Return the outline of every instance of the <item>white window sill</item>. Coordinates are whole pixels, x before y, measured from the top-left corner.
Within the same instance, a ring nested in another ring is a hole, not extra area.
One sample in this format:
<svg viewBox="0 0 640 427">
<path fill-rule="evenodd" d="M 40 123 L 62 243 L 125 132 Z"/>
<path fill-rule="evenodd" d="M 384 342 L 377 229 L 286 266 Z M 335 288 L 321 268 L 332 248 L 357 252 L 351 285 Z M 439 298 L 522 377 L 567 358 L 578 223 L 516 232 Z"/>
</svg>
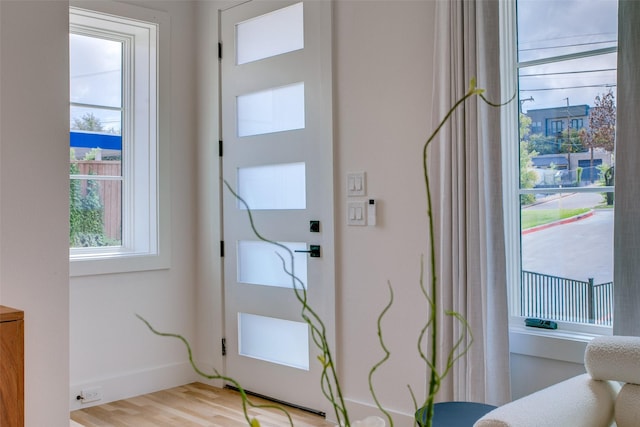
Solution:
<svg viewBox="0 0 640 427">
<path fill-rule="evenodd" d="M 611 335 L 611 328 L 601 327 L 590 327 L 595 330 L 592 332 L 581 332 L 562 330 L 559 324 L 560 329 L 550 330 L 527 327 L 520 325 L 511 324 L 509 329 L 510 349 L 511 353 L 581 364 L 584 363 L 584 354 L 587 344 L 595 337 L 601 335 Z"/>
<path fill-rule="evenodd" d="M 121 273 L 169 269 L 170 267 L 170 257 L 167 253 L 166 255 L 137 255 L 121 256 L 71 259 L 70 264 L 70 277 Z"/>
</svg>

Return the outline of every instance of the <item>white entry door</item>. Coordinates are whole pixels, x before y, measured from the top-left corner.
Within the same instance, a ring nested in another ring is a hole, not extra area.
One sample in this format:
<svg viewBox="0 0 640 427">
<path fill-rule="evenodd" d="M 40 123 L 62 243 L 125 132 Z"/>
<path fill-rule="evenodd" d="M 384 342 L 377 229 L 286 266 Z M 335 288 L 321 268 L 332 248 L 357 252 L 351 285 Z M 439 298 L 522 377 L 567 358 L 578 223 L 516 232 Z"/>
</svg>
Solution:
<svg viewBox="0 0 640 427">
<path fill-rule="evenodd" d="M 221 12 L 221 96 L 223 155 L 223 178 L 249 204 L 258 230 L 264 237 L 287 246 L 295 253 L 294 272 L 307 291 L 309 303 L 325 322 L 331 345 L 334 341 L 333 171 L 332 160 L 331 79 L 331 13 L 329 1 L 282 2 L 254 0 Z M 247 390 L 321 412 L 330 408 L 324 398 L 320 386 L 321 365 L 308 326 L 301 317 L 302 305 L 295 296 L 291 277 L 287 274 L 277 253 L 285 257 L 287 270 L 292 269 L 286 251 L 258 239 L 250 227 L 246 210 L 225 187 L 223 188 L 223 214 L 225 250 L 224 275 L 226 354 L 226 372 Z"/>
</svg>

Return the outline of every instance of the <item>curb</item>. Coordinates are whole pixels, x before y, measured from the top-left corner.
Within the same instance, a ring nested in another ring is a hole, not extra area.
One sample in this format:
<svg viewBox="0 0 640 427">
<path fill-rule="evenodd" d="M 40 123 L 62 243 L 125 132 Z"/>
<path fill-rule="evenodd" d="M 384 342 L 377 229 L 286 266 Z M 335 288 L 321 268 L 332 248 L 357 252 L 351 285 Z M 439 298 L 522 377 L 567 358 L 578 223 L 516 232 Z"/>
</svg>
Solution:
<svg viewBox="0 0 640 427">
<path fill-rule="evenodd" d="M 556 226 L 574 222 L 583 219 L 590 217 L 594 215 L 594 209 L 582 214 L 567 218 L 549 223 L 529 228 L 522 231 L 521 234 L 523 235 L 542 230 L 550 228 Z"/>
</svg>

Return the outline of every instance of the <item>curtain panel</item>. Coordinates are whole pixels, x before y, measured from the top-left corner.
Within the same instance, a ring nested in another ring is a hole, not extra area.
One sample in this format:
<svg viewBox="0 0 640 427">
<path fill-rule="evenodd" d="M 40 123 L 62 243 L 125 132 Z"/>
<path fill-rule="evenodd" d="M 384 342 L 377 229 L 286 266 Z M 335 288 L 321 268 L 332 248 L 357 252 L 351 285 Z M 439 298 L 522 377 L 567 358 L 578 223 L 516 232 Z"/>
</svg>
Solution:
<svg viewBox="0 0 640 427">
<path fill-rule="evenodd" d="M 640 0 L 619 0 L 618 13 L 618 75 L 615 164 L 614 258 L 614 282 L 615 286 L 614 305 L 614 334 L 640 336 L 640 264 L 638 260 L 640 253 L 640 186 L 637 181 L 640 162 L 640 116 L 639 112 L 640 96 Z"/>
<path fill-rule="evenodd" d="M 474 341 L 467 354 L 457 361 L 449 375 L 444 380 L 437 400 L 477 401 L 499 405 L 510 401 L 508 326 L 504 222 L 503 216 L 500 117 L 500 109 L 488 106 L 475 96 L 455 113 L 429 148 L 428 165 L 434 205 L 437 271 L 439 286 L 437 303 L 440 310 L 455 310 L 466 318 L 473 334 Z M 496 103 L 511 96 L 500 93 L 499 5 L 497 0 L 477 1 L 452 0 L 437 2 L 434 95 L 434 124 L 438 122 L 453 104 L 467 92 L 471 78 L 476 76 L 479 87 L 486 89 L 486 97 Z M 448 351 L 463 331 L 461 325 L 449 316 L 440 314 L 440 366 L 444 366 Z"/>
</svg>

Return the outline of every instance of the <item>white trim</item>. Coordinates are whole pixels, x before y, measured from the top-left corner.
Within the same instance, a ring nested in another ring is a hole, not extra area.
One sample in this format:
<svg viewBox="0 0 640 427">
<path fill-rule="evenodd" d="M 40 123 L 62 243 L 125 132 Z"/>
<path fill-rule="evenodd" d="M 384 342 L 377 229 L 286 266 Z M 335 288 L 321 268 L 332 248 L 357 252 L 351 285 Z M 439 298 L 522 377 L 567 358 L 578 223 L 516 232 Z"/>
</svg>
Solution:
<svg viewBox="0 0 640 427">
<path fill-rule="evenodd" d="M 585 332 L 581 333 L 570 331 L 536 329 L 511 325 L 509 334 L 511 353 L 574 363 L 583 364 L 586 345 L 595 337 L 601 335 L 611 335 L 611 328 L 600 327 L 600 333 L 589 333 Z"/>
<path fill-rule="evenodd" d="M 370 416 L 375 415 L 383 417 L 378 408 L 372 404 L 346 398 L 345 403 L 349 413 L 350 421 L 353 425 L 355 421 L 364 419 Z M 411 426 L 415 425 L 415 413 L 408 414 L 384 407 L 385 409 L 392 417 L 396 425 L 403 426 Z M 327 420 L 330 422 L 336 422 L 334 412 L 328 413 L 327 414 Z"/>
<path fill-rule="evenodd" d="M 75 276 L 170 268 L 170 256 L 169 127 L 169 105 L 160 103 L 162 99 L 169 99 L 170 64 L 169 59 L 170 28 L 168 15 L 162 12 L 110 1 L 83 1 L 71 3 L 70 11 L 70 28 L 76 32 L 111 37 L 124 42 L 131 51 L 124 53 L 123 64 L 125 71 L 122 84 L 131 88 L 122 92 L 130 93 L 133 99 L 122 98 L 125 115 L 123 122 L 123 150 L 128 154 L 123 159 L 123 174 L 125 182 L 130 181 L 130 185 L 123 185 L 123 205 L 132 207 L 123 210 L 122 221 L 123 234 L 121 247 L 94 248 L 71 248 L 70 253 L 70 275 Z M 144 84 L 136 84 L 136 78 L 132 73 L 141 71 L 145 76 Z M 148 102 L 134 103 L 135 99 L 148 99 Z M 133 135 L 135 146 L 127 135 Z M 127 75 L 126 68 L 133 70 Z"/>
<path fill-rule="evenodd" d="M 520 280 L 521 260 L 519 256 L 513 256 L 519 253 L 520 247 L 519 235 L 520 231 L 520 221 L 518 197 L 519 177 L 519 144 L 502 143 L 503 190 L 503 197 L 511 203 L 503 203 L 505 235 L 505 253 L 510 260 L 506 266 L 509 306 L 509 311 L 512 316 L 512 307 L 516 307 L 520 297 L 518 291 L 520 286 L 515 286 Z M 514 90 L 518 91 L 517 68 L 517 50 L 516 41 L 513 36 L 516 32 L 516 12 L 515 1 L 500 2 L 500 30 L 501 56 L 500 60 L 501 74 L 501 92 L 505 98 L 511 97 Z M 501 109 L 501 134 L 504 141 L 519 141 L 518 116 L 518 98 L 515 102 L 511 102 Z"/>
<path fill-rule="evenodd" d="M 179 362 L 148 369 L 144 369 L 127 372 L 116 376 L 100 377 L 79 383 L 69 384 L 69 394 L 70 410 L 82 409 L 157 391 L 175 387 L 201 380 L 193 370 L 189 362 Z M 102 387 L 102 399 L 91 403 L 83 404 L 76 399 L 81 390 L 95 387 Z"/>
<path fill-rule="evenodd" d="M 522 68 L 566 61 L 608 54 L 617 52 L 617 46 L 613 47 L 583 51 L 559 56 L 542 58 L 534 60 L 527 61 L 523 61 L 518 64 L 518 68 Z"/>
</svg>

